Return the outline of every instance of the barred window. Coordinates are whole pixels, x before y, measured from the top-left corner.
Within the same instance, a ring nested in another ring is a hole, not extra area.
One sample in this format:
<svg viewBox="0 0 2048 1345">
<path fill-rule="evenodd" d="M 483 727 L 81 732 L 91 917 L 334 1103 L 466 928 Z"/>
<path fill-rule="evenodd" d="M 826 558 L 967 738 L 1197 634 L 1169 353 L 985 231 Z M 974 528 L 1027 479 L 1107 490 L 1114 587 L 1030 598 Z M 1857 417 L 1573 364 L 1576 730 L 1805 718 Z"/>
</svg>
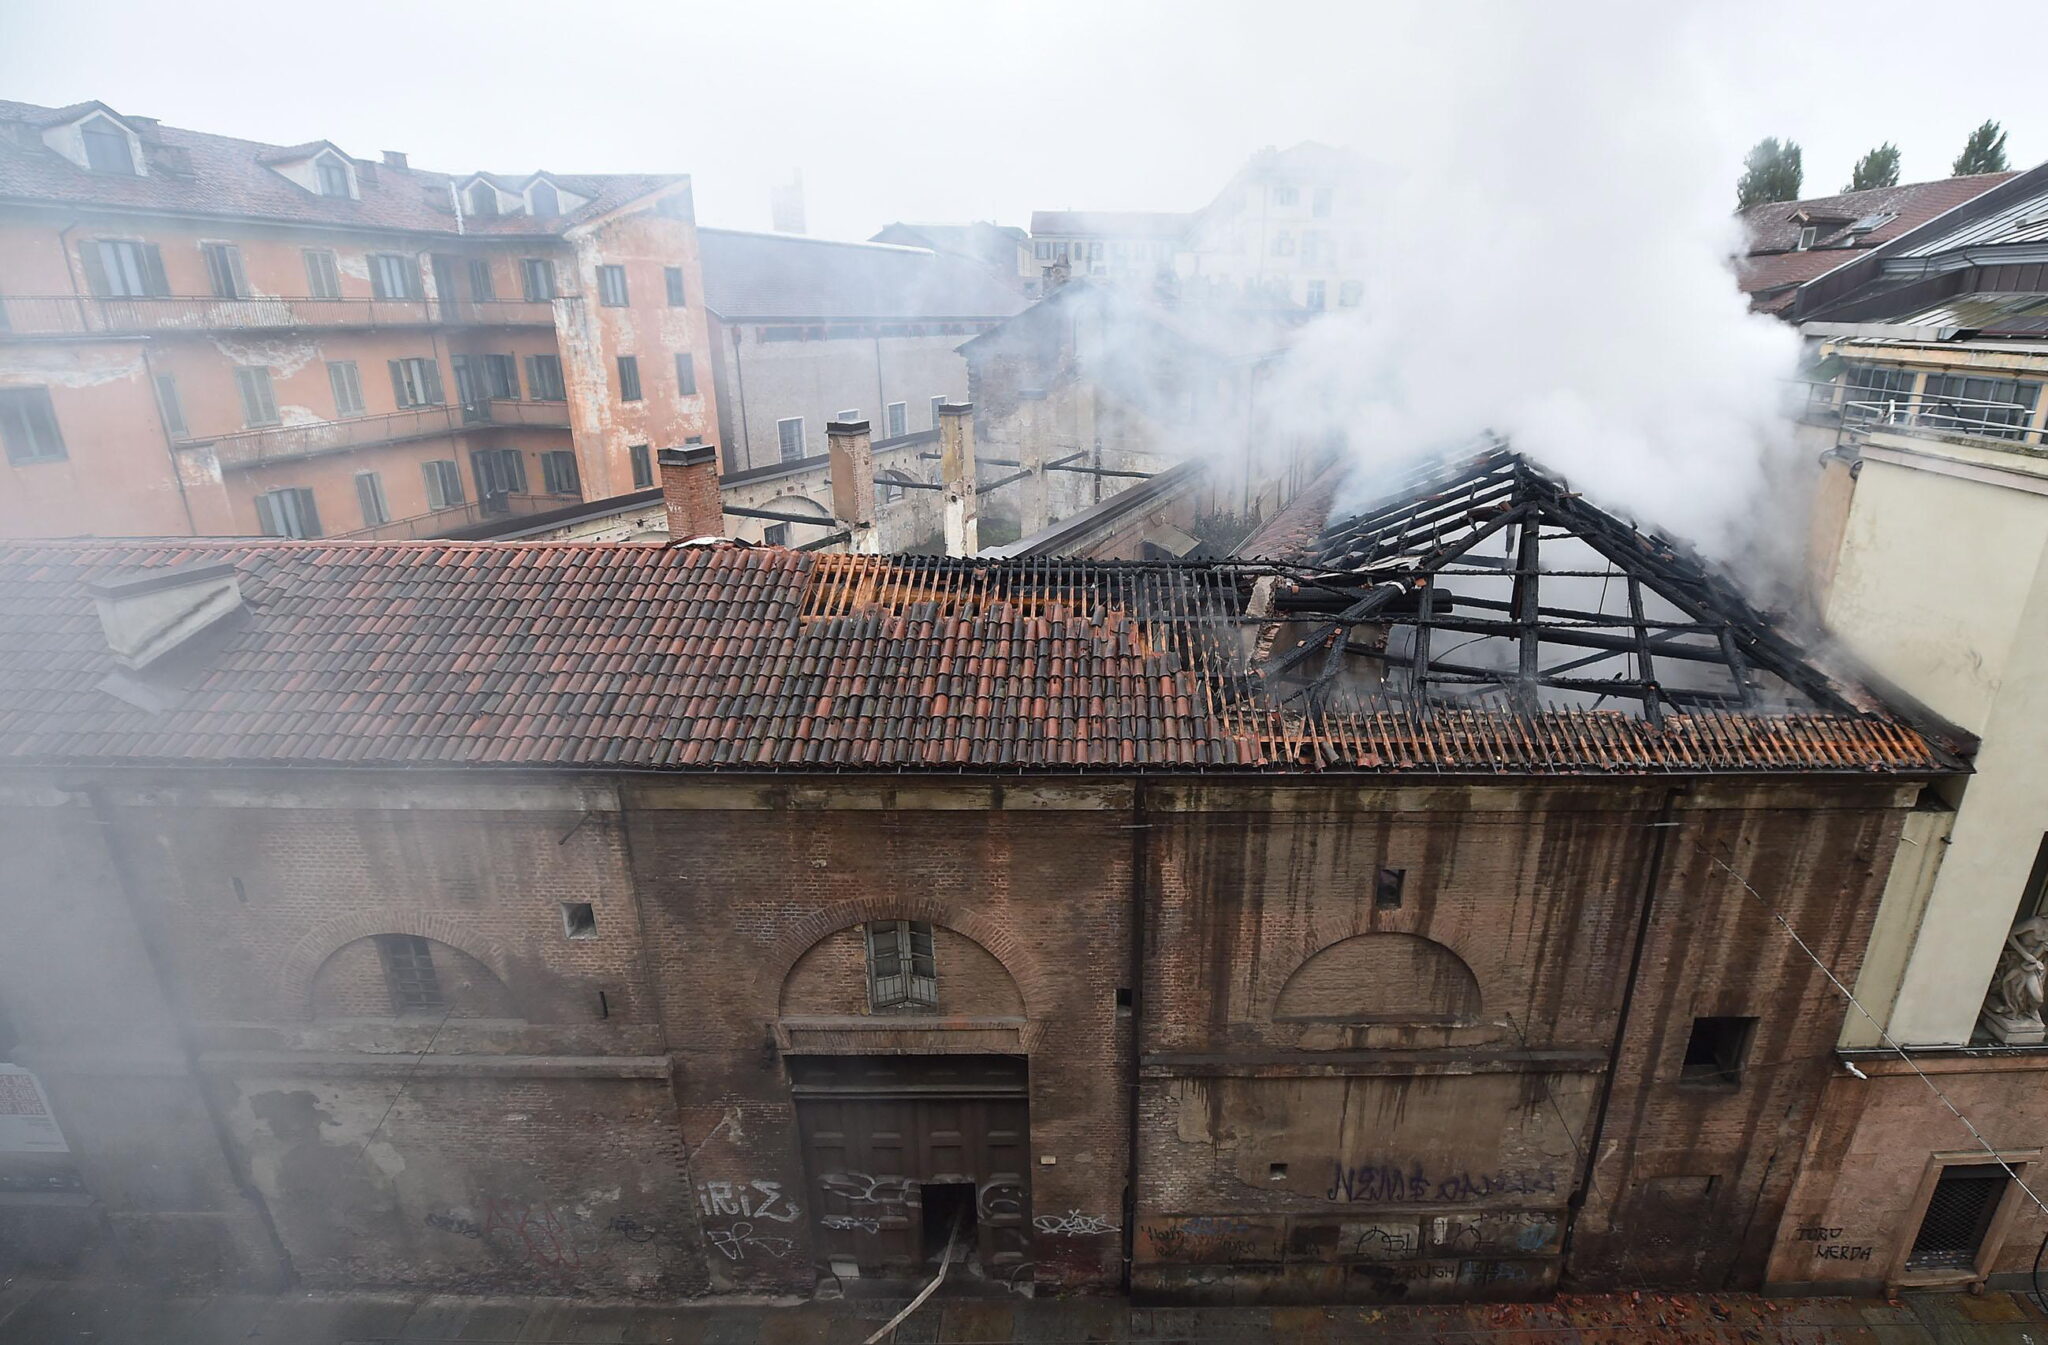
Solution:
<svg viewBox="0 0 2048 1345">
<path fill-rule="evenodd" d="M 924 1011 L 936 1008 L 936 982 L 932 925 L 919 921 L 884 921 L 867 924 L 866 931 L 870 1007 L 878 1011 Z"/>
<path fill-rule="evenodd" d="M 392 999 L 394 1013 L 403 1014 L 438 1010 L 446 1007 L 428 940 L 413 935 L 378 935 L 377 941 Z"/>
</svg>

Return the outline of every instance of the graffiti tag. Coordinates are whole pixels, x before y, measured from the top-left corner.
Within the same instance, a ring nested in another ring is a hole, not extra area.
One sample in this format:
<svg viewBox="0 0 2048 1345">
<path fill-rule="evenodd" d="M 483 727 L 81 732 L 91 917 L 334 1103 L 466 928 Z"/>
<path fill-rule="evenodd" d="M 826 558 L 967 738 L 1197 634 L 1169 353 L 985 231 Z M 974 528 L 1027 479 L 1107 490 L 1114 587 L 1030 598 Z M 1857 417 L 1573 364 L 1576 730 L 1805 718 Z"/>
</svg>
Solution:
<svg viewBox="0 0 2048 1345">
<path fill-rule="evenodd" d="M 1092 1236 L 1118 1232 L 1118 1226 L 1107 1222 L 1096 1216 L 1071 1209 L 1064 1215 L 1041 1215 L 1034 1218 L 1033 1225 L 1039 1233 L 1073 1236 Z"/>
<path fill-rule="evenodd" d="M 1556 1194 L 1557 1175 L 1550 1169 L 1508 1170 L 1477 1174 L 1461 1171 L 1432 1178 L 1418 1162 L 1404 1170 L 1400 1165 L 1382 1162 L 1347 1166 L 1335 1161 L 1333 1178 L 1325 1199 L 1353 1203 L 1398 1203 L 1479 1201 L 1505 1195 Z"/>
<path fill-rule="evenodd" d="M 731 1261 L 737 1262 L 745 1257 L 749 1250 L 760 1250 L 772 1256 L 787 1255 L 795 1245 L 793 1238 L 756 1234 L 751 1222 L 737 1222 L 725 1228 L 708 1230 L 707 1237 L 714 1249 Z"/>
<path fill-rule="evenodd" d="M 627 1241 L 635 1243 L 645 1243 L 653 1241 L 658 1235 L 658 1229 L 640 1223 L 625 1215 L 614 1216 L 607 1226 L 608 1230 L 617 1233 Z"/>
<path fill-rule="evenodd" d="M 821 1218 L 821 1225 L 829 1230 L 869 1233 L 879 1233 L 881 1224 L 877 1218 L 837 1215 Z"/>
<path fill-rule="evenodd" d="M 454 1215 L 431 1212 L 424 1216 L 424 1222 L 430 1227 L 473 1239 L 482 1237 L 482 1229 L 471 1221 Z"/>
<path fill-rule="evenodd" d="M 903 1177 L 877 1177 L 863 1173 L 828 1173 L 819 1178 L 820 1188 L 852 1203 L 903 1204 L 911 1198 L 914 1183 Z"/>
<path fill-rule="evenodd" d="M 703 1213 L 712 1216 L 742 1216 L 748 1218 L 763 1218 L 780 1223 L 790 1223 L 800 1215 L 800 1207 L 783 1195 L 780 1182 L 757 1180 L 742 1182 L 712 1181 L 699 1184 L 699 1201 Z"/>
<path fill-rule="evenodd" d="M 1832 1244 L 1825 1244 L 1815 1247 L 1815 1258 L 1848 1261 L 1867 1261 L 1872 1259 L 1874 1247 L 1869 1245 L 1851 1246 Z"/>
<path fill-rule="evenodd" d="M 1839 1227 L 1809 1226 L 1795 1229 L 1795 1241 L 1826 1242 L 1840 1240 L 1843 1230 Z"/>
</svg>

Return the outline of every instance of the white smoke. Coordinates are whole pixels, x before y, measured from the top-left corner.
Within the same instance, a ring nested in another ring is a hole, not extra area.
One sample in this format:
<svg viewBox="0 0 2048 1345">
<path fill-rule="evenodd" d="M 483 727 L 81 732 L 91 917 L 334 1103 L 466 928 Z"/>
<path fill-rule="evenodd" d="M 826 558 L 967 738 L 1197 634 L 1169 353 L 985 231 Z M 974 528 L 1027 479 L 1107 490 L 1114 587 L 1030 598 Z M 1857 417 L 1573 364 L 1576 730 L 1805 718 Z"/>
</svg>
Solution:
<svg viewBox="0 0 2048 1345">
<path fill-rule="evenodd" d="M 1731 101 L 1699 52 L 1725 45 L 1702 43 L 1683 7 L 1499 5 L 1484 20 L 1433 34 L 1446 50 L 1384 53 L 1383 60 L 1434 59 L 1443 83 L 1394 137 L 1384 125 L 1361 128 L 1357 144 L 1395 152 L 1363 307 L 1314 324 L 1288 364 L 1289 401 L 1322 425 L 1342 428 L 1361 467 L 1385 470 L 1422 454 L 1460 451 L 1489 428 L 1596 499 L 1726 560 L 1750 552 L 1773 491 L 1770 473 L 1791 447 L 1780 409 L 1799 343 L 1787 325 L 1748 314 L 1727 264 L 1741 242 L 1732 207 L 1742 136 L 1718 115 Z"/>
</svg>

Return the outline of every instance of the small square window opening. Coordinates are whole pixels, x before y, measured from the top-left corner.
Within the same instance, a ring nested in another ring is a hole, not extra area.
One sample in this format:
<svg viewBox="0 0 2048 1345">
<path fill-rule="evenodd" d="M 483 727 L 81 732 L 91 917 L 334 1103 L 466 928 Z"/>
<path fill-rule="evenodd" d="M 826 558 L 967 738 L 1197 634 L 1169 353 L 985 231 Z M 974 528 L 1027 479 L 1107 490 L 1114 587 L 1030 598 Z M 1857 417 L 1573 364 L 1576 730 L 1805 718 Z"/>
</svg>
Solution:
<svg viewBox="0 0 2048 1345">
<path fill-rule="evenodd" d="M 560 907 L 565 935 L 572 939 L 594 939 L 598 933 L 593 904 L 588 902 L 563 902 Z"/>
<path fill-rule="evenodd" d="M 1695 1017 L 1681 1070 L 1680 1082 L 1684 1084 L 1732 1087 L 1741 1083 L 1741 1072 L 1757 1020 L 1753 1017 Z"/>
<path fill-rule="evenodd" d="M 1402 906 L 1405 881 L 1405 869 L 1384 867 L 1378 870 L 1375 885 L 1374 904 L 1376 909 L 1395 909 Z"/>
</svg>

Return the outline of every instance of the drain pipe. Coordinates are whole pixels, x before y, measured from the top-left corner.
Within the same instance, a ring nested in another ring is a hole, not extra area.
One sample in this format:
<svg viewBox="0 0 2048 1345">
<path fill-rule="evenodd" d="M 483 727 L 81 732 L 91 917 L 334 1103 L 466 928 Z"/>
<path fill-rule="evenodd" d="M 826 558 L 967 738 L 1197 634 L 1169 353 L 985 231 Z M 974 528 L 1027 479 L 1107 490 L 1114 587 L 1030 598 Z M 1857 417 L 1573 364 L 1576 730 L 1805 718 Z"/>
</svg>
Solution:
<svg viewBox="0 0 2048 1345">
<path fill-rule="evenodd" d="M 1678 797 L 1687 791 L 1681 784 L 1668 787 L 1651 827 L 1654 833 L 1647 862 L 1635 937 L 1621 996 L 1618 1017 L 1608 1057 L 1606 1073 L 1588 1136 L 1577 1186 L 1569 1199 L 1567 1221 L 1559 1252 L 1560 1280 L 1570 1275 L 1571 1253 L 1579 1215 L 1590 1191 L 1630 1021 L 1635 994 L 1665 863 L 1668 832 L 1678 825 L 1673 816 Z"/>
<path fill-rule="evenodd" d="M 1132 1286 L 1138 1201 L 1140 1130 L 1139 1111 L 1144 1001 L 1145 946 L 1147 931 L 1147 879 L 1149 860 L 1146 781 L 1139 779 L 1133 782 L 1131 817 L 1131 863 L 1128 972 L 1130 1001 L 1127 1100 L 1126 1185 L 1124 1190 L 1121 1291 L 1128 1295 Z"/>
</svg>

